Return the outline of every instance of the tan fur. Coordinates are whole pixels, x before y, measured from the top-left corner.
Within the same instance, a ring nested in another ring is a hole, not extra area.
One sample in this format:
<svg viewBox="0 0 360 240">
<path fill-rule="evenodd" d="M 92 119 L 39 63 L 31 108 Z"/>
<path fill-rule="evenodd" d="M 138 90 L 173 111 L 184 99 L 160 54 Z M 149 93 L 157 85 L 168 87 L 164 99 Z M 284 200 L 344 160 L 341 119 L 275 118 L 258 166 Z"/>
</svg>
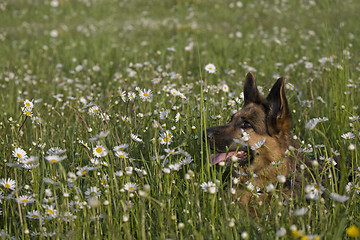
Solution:
<svg viewBox="0 0 360 240">
<path fill-rule="evenodd" d="M 262 189 L 271 183 L 277 182 L 277 175 L 287 176 L 295 171 L 296 160 L 284 155 L 287 149 L 295 144 L 290 133 L 291 123 L 291 116 L 287 104 L 284 88 L 284 79 L 279 79 L 274 85 L 267 98 L 261 97 L 256 87 L 255 78 L 250 72 L 247 76 L 244 86 L 245 103 L 243 108 L 233 115 L 232 119 L 228 124 L 221 126 L 217 126 L 207 129 L 207 139 L 210 146 L 219 152 L 234 151 L 240 147 L 234 143 L 233 139 L 240 139 L 242 136 L 242 129 L 251 136 L 248 142 L 248 146 L 253 146 L 262 139 L 266 139 L 264 145 L 258 149 L 252 151 L 252 160 L 250 164 L 242 164 L 242 171 L 249 173 L 248 176 L 250 176 L 250 172 L 255 173 L 257 177 L 241 177 L 241 182 L 248 182 Z M 253 194 L 243 186 L 237 190 L 236 197 L 239 198 L 241 205 L 247 206 Z M 280 161 L 284 163 L 276 167 L 270 163 Z M 238 150 L 248 151 L 247 147 Z M 251 127 L 244 128 L 241 126 L 248 126 L 250 123 Z"/>
</svg>

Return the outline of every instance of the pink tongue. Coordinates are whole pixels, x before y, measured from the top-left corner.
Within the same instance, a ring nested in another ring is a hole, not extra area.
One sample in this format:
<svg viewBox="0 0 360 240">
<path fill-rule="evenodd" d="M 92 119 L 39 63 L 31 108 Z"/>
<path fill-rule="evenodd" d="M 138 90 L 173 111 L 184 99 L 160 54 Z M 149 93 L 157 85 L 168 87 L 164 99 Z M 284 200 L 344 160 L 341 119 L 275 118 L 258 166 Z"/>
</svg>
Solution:
<svg viewBox="0 0 360 240">
<path fill-rule="evenodd" d="M 243 151 L 239 152 L 235 152 L 223 153 L 211 154 L 211 161 L 212 165 L 218 164 L 218 163 L 226 160 L 226 162 L 230 162 L 231 161 L 231 157 L 234 155 L 241 160 L 247 157 L 247 153 Z"/>
</svg>

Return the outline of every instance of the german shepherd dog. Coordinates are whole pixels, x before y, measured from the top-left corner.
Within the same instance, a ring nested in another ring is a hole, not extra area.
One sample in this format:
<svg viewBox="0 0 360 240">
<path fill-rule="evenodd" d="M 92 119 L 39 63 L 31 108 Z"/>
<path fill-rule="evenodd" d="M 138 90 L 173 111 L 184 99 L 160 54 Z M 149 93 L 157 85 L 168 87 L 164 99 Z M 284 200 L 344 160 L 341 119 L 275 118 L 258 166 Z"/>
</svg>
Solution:
<svg viewBox="0 0 360 240">
<path fill-rule="evenodd" d="M 246 174 L 242 174 L 240 182 L 245 183 L 242 187 L 238 188 L 235 195 L 240 204 L 244 206 L 248 205 L 251 199 L 254 194 L 245 187 L 249 185 L 263 189 L 271 183 L 276 182 L 279 175 L 282 175 L 286 177 L 295 172 L 297 161 L 295 157 L 287 156 L 286 152 L 290 146 L 297 147 L 290 132 L 292 119 L 285 93 L 285 87 L 284 78 L 279 78 L 274 84 L 266 98 L 262 97 L 257 88 L 254 75 L 252 73 L 248 73 L 245 80 L 244 87 L 244 103 L 243 108 L 233 115 L 230 122 L 226 125 L 210 127 L 206 131 L 206 139 L 209 146 L 215 154 L 211 154 L 211 161 L 213 165 L 224 161 L 228 163 L 232 161 L 237 161 L 237 163 Z"/>
</svg>

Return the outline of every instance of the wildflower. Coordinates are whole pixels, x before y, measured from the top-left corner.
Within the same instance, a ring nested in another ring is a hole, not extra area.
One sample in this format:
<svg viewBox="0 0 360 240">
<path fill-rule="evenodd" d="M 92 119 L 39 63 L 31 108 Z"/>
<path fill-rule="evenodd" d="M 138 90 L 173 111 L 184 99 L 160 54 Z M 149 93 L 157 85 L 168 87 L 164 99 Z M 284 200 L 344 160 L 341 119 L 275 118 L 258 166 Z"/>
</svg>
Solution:
<svg viewBox="0 0 360 240">
<path fill-rule="evenodd" d="M 40 214 L 39 213 L 37 210 L 33 210 L 29 212 L 28 211 L 26 217 L 32 219 L 39 219 Z"/>
<path fill-rule="evenodd" d="M 295 86 L 291 83 L 286 83 L 285 87 L 287 88 L 285 89 L 294 90 L 295 90 Z"/>
<path fill-rule="evenodd" d="M 33 107 L 33 101 L 30 101 L 26 99 L 24 102 L 24 107 L 30 109 L 34 108 Z"/>
<path fill-rule="evenodd" d="M 337 162 L 332 158 L 321 156 L 320 155 L 319 159 L 325 161 L 326 163 L 333 164 L 335 167 L 337 164 Z"/>
<path fill-rule="evenodd" d="M 124 158 L 122 159 L 128 158 L 128 154 L 120 150 L 119 150 L 115 152 L 115 156 L 119 157 L 120 158 Z"/>
<path fill-rule="evenodd" d="M 261 189 L 259 187 L 255 186 L 250 182 L 246 182 L 247 185 L 246 186 L 247 189 L 257 197 L 261 196 L 260 195 L 260 191 Z"/>
<path fill-rule="evenodd" d="M 353 151 L 355 150 L 355 145 L 354 144 L 350 144 L 348 147 L 348 150 Z"/>
<path fill-rule="evenodd" d="M 94 186 L 94 187 L 87 188 L 87 190 L 85 192 L 86 198 L 95 197 L 100 197 L 101 193 L 101 192 L 98 187 Z"/>
<path fill-rule="evenodd" d="M 217 191 L 217 186 L 211 181 L 207 182 L 205 182 L 200 185 L 200 186 L 204 192 L 207 192 L 211 194 L 215 194 Z"/>
<path fill-rule="evenodd" d="M 152 93 L 150 89 L 148 90 L 143 89 L 145 90 L 140 90 L 139 93 L 140 98 L 145 102 L 145 101 L 147 102 L 151 102 L 152 100 Z"/>
<path fill-rule="evenodd" d="M 326 189 L 321 185 L 316 183 L 312 183 L 314 184 L 308 185 L 305 187 L 305 191 L 306 195 L 305 196 L 307 199 L 318 200 L 324 191 Z"/>
<path fill-rule="evenodd" d="M 76 175 L 81 176 L 83 176 L 84 175 L 90 171 L 94 170 L 94 169 L 88 166 L 87 166 L 80 168 L 76 173 Z"/>
<path fill-rule="evenodd" d="M 248 239 L 249 237 L 248 233 L 246 232 L 242 232 L 241 234 L 241 238 L 244 239 Z"/>
<path fill-rule="evenodd" d="M 286 229 L 282 227 L 276 232 L 276 236 L 281 237 L 282 237 L 286 235 Z"/>
<path fill-rule="evenodd" d="M 115 172 L 114 171 L 114 175 L 118 177 L 122 177 L 124 173 L 122 173 L 124 172 L 120 170 Z"/>
<path fill-rule="evenodd" d="M 50 34 L 50 36 L 54 38 L 58 37 L 59 34 L 57 30 L 51 30 L 49 34 Z"/>
<path fill-rule="evenodd" d="M 349 198 L 348 196 L 344 195 L 340 195 L 336 193 L 331 193 L 330 196 L 332 199 L 338 202 L 342 202 L 340 203 L 346 202 Z"/>
<path fill-rule="evenodd" d="M 314 129 L 315 127 L 318 123 L 328 121 L 328 118 L 326 117 L 322 117 L 324 118 L 316 118 L 310 119 L 308 123 L 306 124 L 305 128 L 309 129 L 310 130 Z"/>
<path fill-rule="evenodd" d="M 93 148 L 93 152 L 94 156 L 99 158 L 101 157 L 105 157 L 108 153 L 106 149 L 100 144 L 98 146 L 97 144 L 95 148 Z"/>
<path fill-rule="evenodd" d="M 177 96 L 181 93 L 179 91 L 173 88 L 173 89 L 170 90 L 170 92 L 173 96 Z"/>
<path fill-rule="evenodd" d="M 165 132 L 166 133 L 162 133 L 159 138 L 160 142 L 160 144 L 166 145 L 170 145 L 172 142 L 171 133 L 169 134 Z"/>
<path fill-rule="evenodd" d="M 356 238 L 360 236 L 360 230 L 356 225 L 352 225 L 346 229 L 346 232 L 349 237 Z"/>
<path fill-rule="evenodd" d="M 18 203 L 23 204 L 25 205 L 29 203 L 33 203 L 35 200 L 35 199 L 28 195 L 21 195 L 23 196 L 19 196 L 19 198 L 17 200 Z"/>
<path fill-rule="evenodd" d="M 350 116 L 349 119 L 349 120 L 354 121 L 356 121 L 360 119 L 360 116 L 358 115 L 354 116 Z"/>
<path fill-rule="evenodd" d="M 209 65 L 208 63 L 205 67 L 205 69 L 207 72 L 212 74 L 216 72 L 216 68 L 214 64 L 209 63 Z"/>
<path fill-rule="evenodd" d="M 256 150 L 260 148 L 265 142 L 266 139 L 264 138 L 260 140 L 253 146 L 251 146 L 252 151 L 253 150 Z"/>
<path fill-rule="evenodd" d="M 45 156 L 45 159 L 49 161 L 51 163 L 57 163 L 62 161 L 67 158 L 65 157 L 67 156 L 52 155 L 47 155 L 49 156 Z"/>
<path fill-rule="evenodd" d="M 122 151 L 128 147 L 130 145 L 128 144 L 122 144 L 118 146 L 115 146 L 113 149 L 114 152 L 121 150 L 119 151 Z"/>
<path fill-rule="evenodd" d="M 181 169 L 182 165 L 181 163 L 177 163 L 173 164 L 169 164 L 169 169 L 175 171 L 179 171 Z"/>
<path fill-rule="evenodd" d="M 161 170 L 166 174 L 168 174 L 172 171 L 168 168 L 165 168 L 165 167 Z"/>
<path fill-rule="evenodd" d="M 111 116 L 112 115 L 110 115 L 106 113 L 102 113 L 101 112 L 100 117 L 102 120 L 103 121 L 109 121 Z"/>
<path fill-rule="evenodd" d="M 229 86 L 227 84 L 223 83 L 220 85 L 221 90 L 224 92 L 228 92 L 229 90 Z"/>
<path fill-rule="evenodd" d="M 137 142 L 142 142 L 144 141 L 137 136 L 138 135 L 132 134 L 130 135 L 133 140 Z"/>
<path fill-rule="evenodd" d="M 273 191 L 275 189 L 274 185 L 270 183 L 270 184 L 265 187 L 267 193 L 268 192 Z"/>
<path fill-rule="evenodd" d="M 91 142 L 94 142 L 98 140 L 106 137 L 111 132 L 109 131 L 101 131 L 100 133 L 91 138 L 89 138 L 90 143 Z"/>
<path fill-rule="evenodd" d="M 124 186 L 124 189 L 130 192 L 132 192 L 136 191 L 138 185 L 135 183 L 129 182 L 130 183 L 126 183 Z"/>
<path fill-rule="evenodd" d="M 125 102 L 126 102 L 127 99 L 126 92 L 122 90 L 119 90 L 119 95 L 124 103 Z"/>
<path fill-rule="evenodd" d="M 49 155 L 60 155 L 66 152 L 66 149 L 62 149 L 58 147 L 53 147 L 51 148 L 47 151 L 48 156 Z"/>
<path fill-rule="evenodd" d="M 44 208 L 45 208 L 45 212 L 49 218 L 53 218 L 57 216 L 57 210 L 53 207 L 55 206 L 49 205 L 45 205 Z"/>
<path fill-rule="evenodd" d="M 310 69 L 314 68 L 313 67 L 313 63 L 309 62 L 305 62 L 305 68 Z"/>
<path fill-rule="evenodd" d="M 20 160 L 26 159 L 27 158 L 27 154 L 23 149 L 19 148 L 15 148 L 13 152 L 12 153 L 13 156 L 18 158 Z"/>
<path fill-rule="evenodd" d="M 130 118 L 126 116 L 122 116 L 121 118 L 123 122 L 130 122 Z"/>
<path fill-rule="evenodd" d="M 294 212 L 294 216 L 301 216 L 307 213 L 308 209 L 307 207 L 302 207 L 304 208 L 296 209 Z"/>
<path fill-rule="evenodd" d="M 194 161 L 194 159 L 190 156 L 186 156 L 185 158 L 181 160 L 181 164 L 184 165 L 188 165 Z"/>
<path fill-rule="evenodd" d="M 0 185 L 1 185 L 6 188 L 12 190 L 14 190 L 16 186 L 16 184 L 15 180 L 8 178 L 7 180 L 3 178 L 0 181 Z"/>
<path fill-rule="evenodd" d="M 133 202 L 129 200 L 130 201 L 125 201 L 125 210 L 127 210 L 133 207 L 134 203 Z"/>
<path fill-rule="evenodd" d="M 97 106 L 92 106 L 88 111 L 90 115 L 95 115 L 99 113 L 99 107 Z"/>
<path fill-rule="evenodd" d="M 136 97 L 136 94 L 134 92 L 130 91 L 129 93 L 128 91 L 128 97 L 130 101 L 134 101 Z"/>
<path fill-rule="evenodd" d="M 278 174 L 277 179 L 279 182 L 280 183 L 285 183 L 286 181 L 286 177 L 283 175 L 279 175 Z"/>
<path fill-rule="evenodd" d="M 355 136 L 352 132 L 348 132 L 346 133 L 341 135 L 341 137 L 347 140 L 349 140 L 355 138 Z"/>
</svg>

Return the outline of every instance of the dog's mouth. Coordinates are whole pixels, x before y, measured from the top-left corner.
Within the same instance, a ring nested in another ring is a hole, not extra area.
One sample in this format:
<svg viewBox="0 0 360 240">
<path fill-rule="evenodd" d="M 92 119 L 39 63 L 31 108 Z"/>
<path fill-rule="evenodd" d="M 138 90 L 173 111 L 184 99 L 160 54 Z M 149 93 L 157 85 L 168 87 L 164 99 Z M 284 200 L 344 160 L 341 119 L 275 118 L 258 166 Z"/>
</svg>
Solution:
<svg viewBox="0 0 360 240">
<path fill-rule="evenodd" d="M 252 157 L 251 151 L 251 149 L 249 153 L 246 151 L 233 151 L 225 153 L 219 153 L 211 154 L 210 159 L 209 159 L 211 164 L 214 165 L 215 165 L 221 162 L 226 162 L 224 163 L 229 164 L 232 162 L 237 162 L 241 165 L 243 165 L 247 164 Z"/>
</svg>

